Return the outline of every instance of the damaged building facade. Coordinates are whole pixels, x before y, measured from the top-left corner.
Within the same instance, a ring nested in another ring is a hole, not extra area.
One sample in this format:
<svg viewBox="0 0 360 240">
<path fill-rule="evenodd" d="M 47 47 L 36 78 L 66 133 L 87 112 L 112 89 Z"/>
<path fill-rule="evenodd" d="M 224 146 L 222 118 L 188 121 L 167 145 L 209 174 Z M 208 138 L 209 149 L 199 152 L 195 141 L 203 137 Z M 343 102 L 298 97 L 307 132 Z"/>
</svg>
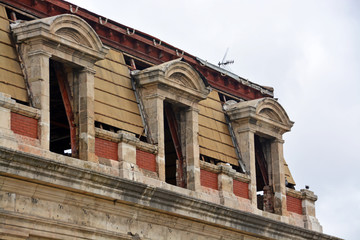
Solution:
<svg viewBox="0 0 360 240">
<path fill-rule="evenodd" d="M 295 190 L 295 184 L 283 155 L 283 134 L 290 131 L 293 124 L 286 112 L 274 97 L 272 88 L 258 85 L 191 55 L 154 37 L 127 27 L 61 0 L 0 0 L 0 239 L 337 239 L 323 233 L 315 214 L 316 195 L 308 189 Z"/>
</svg>

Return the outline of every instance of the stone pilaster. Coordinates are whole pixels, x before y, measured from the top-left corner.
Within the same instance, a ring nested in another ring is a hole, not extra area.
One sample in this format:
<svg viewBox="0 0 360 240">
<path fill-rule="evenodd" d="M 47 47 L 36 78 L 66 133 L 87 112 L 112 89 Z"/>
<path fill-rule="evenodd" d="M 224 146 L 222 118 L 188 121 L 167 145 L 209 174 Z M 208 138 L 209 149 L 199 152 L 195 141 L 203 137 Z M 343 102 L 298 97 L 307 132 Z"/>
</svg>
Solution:
<svg viewBox="0 0 360 240">
<path fill-rule="evenodd" d="M 16 149 L 17 148 L 17 144 L 12 131 L 11 130 L 11 109 L 16 105 L 15 100 L 12 100 L 10 95 L 0 92 L 0 145 L 3 146 Z"/>
<path fill-rule="evenodd" d="M 284 168 L 283 149 L 283 145 L 284 141 L 280 139 L 276 139 L 271 142 L 271 152 L 272 178 L 272 182 L 274 193 L 274 213 L 282 215 L 287 215 L 286 198 L 286 192 L 285 179 Z"/>
<path fill-rule="evenodd" d="M 87 68 L 80 71 L 78 77 L 78 90 L 79 94 L 78 99 L 78 120 L 79 154 L 79 158 L 83 160 L 92 161 L 96 161 L 95 154 L 95 137 L 94 114 L 94 80 L 95 70 Z"/>
<path fill-rule="evenodd" d="M 15 105 L 15 100 L 12 100 L 10 95 L 0 92 L 0 132 L 10 132 L 11 124 L 11 106 Z"/>
<path fill-rule="evenodd" d="M 143 97 L 147 100 L 144 101 L 144 105 L 148 119 L 149 128 L 151 132 L 151 135 L 153 139 L 154 143 L 158 145 L 158 153 L 156 158 L 157 166 L 157 170 L 159 177 L 161 181 L 166 181 L 165 172 L 165 165 L 164 132 L 164 122 L 163 105 L 164 97 L 157 94 L 152 94 Z"/>
<path fill-rule="evenodd" d="M 257 199 L 256 178 L 256 168 L 254 136 L 254 132 L 249 130 L 245 130 L 241 131 L 237 131 L 238 133 L 237 135 L 236 133 L 237 140 L 239 144 L 240 150 L 242 155 L 242 159 L 244 163 L 246 168 L 246 172 L 250 174 L 249 193 L 249 197 L 251 201 L 252 206 L 253 206 L 255 210 L 257 207 Z"/>
<path fill-rule="evenodd" d="M 36 50 L 28 53 L 27 58 L 25 58 L 25 62 L 29 85 L 33 95 L 33 103 L 35 108 L 40 109 L 41 115 L 39 121 L 39 134 L 38 134 L 41 146 L 44 150 L 49 150 L 50 140 L 50 105 L 49 98 L 50 100 L 49 77 L 49 60 L 51 56 L 50 54 L 42 50 Z"/>
<path fill-rule="evenodd" d="M 185 113 L 186 122 L 185 131 L 186 164 L 187 174 L 186 173 L 187 179 L 187 188 L 195 191 L 199 190 L 201 186 L 200 181 L 200 161 L 199 157 L 200 155 L 199 151 L 198 134 L 199 130 L 198 123 L 198 116 L 199 110 L 194 107 L 190 107 Z"/>
<path fill-rule="evenodd" d="M 135 142 L 136 140 L 135 134 L 130 133 L 123 131 L 119 131 L 118 133 L 120 134 L 122 142 L 121 140 L 118 144 L 118 157 L 119 161 L 126 162 L 132 164 L 136 164 L 136 146 L 132 143 L 128 142 L 130 141 Z M 126 141 L 122 140 L 126 137 Z"/>
<path fill-rule="evenodd" d="M 317 200 L 317 196 L 311 191 L 306 189 L 302 189 L 300 190 L 302 197 L 302 207 L 304 218 L 304 225 L 306 229 L 315 230 L 313 231 L 323 232 L 322 227 L 316 217 L 315 208 L 315 201 Z"/>
<path fill-rule="evenodd" d="M 232 193 L 233 193 L 233 177 L 231 176 L 235 175 L 236 170 L 233 170 L 230 164 L 228 164 L 220 162 L 216 165 L 220 166 L 220 171 L 218 175 L 218 190 L 223 192 Z"/>
</svg>

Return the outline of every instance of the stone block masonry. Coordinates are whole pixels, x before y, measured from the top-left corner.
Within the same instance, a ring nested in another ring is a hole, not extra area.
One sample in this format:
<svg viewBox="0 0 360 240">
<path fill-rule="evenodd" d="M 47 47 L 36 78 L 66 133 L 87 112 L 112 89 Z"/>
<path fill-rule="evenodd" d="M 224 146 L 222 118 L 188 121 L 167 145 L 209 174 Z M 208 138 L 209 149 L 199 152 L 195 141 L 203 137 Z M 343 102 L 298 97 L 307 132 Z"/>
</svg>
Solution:
<svg viewBox="0 0 360 240">
<path fill-rule="evenodd" d="M 11 129 L 14 133 L 33 138 L 37 139 L 38 135 L 38 120 L 33 118 L 32 118 L 19 114 L 11 112 Z"/>
</svg>

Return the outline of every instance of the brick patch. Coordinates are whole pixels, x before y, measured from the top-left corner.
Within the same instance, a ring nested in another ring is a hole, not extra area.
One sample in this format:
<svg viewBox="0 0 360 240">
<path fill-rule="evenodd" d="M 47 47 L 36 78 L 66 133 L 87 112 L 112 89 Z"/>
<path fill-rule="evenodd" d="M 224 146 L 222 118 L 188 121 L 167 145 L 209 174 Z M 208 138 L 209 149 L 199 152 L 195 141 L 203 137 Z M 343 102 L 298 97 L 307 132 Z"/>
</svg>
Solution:
<svg viewBox="0 0 360 240">
<path fill-rule="evenodd" d="M 287 195 L 287 209 L 289 212 L 293 212 L 298 214 L 302 214 L 302 200 L 291 196 Z"/>
<path fill-rule="evenodd" d="M 200 175 L 201 185 L 205 187 L 211 188 L 217 190 L 218 190 L 218 177 L 217 173 L 210 172 L 202 169 L 200 171 Z"/>
<path fill-rule="evenodd" d="M 106 140 L 99 138 L 95 138 L 95 154 L 99 157 L 101 157 L 114 160 L 118 160 L 118 144 L 114 142 Z"/>
<path fill-rule="evenodd" d="M 11 129 L 14 133 L 29 137 L 34 138 L 36 139 L 38 134 L 38 120 L 36 119 L 25 116 L 15 113 L 11 112 Z"/>
<path fill-rule="evenodd" d="M 148 170 L 154 172 L 156 172 L 156 155 L 140 150 L 137 149 L 136 152 L 136 163 L 140 168 Z"/>
<path fill-rule="evenodd" d="M 244 198 L 249 199 L 249 196 L 248 183 L 245 183 L 234 179 L 233 182 L 233 191 L 236 196 Z"/>
</svg>

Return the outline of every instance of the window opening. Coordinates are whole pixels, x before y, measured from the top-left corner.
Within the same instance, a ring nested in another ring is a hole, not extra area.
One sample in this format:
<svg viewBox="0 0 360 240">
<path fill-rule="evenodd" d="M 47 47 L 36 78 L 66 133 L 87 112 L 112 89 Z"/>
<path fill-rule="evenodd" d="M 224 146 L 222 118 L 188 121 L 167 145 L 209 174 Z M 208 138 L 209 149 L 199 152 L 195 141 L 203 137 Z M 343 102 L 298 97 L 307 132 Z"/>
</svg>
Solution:
<svg viewBox="0 0 360 240">
<path fill-rule="evenodd" d="M 240 102 L 241 101 L 240 98 L 238 98 L 234 96 L 229 95 L 222 93 L 218 92 L 219 98 L 222 104 L 224 104 L 226 101 L 233 100 L 237 102 Z"/>
<path fill-rule="evenodd" d="M 71 104 L 71 97 L 69 85 L 66 74 L 65 69 L 63 64 L 50 60 L 50 130 L 50 151 L 61 154 L 68 155 L 74 157 L 78 157 L 78 147 L 76 133 L 76 128 L 74 116 Z"/>
<path fill-rule="evenodd" d="M 181 149 L 181 142 L 178 134 L 179 132 L 179 128 L 175 114 L 173 110 L 173 106 L 170 103 L 164 102 L 164 134 L 165 156 L 165 177 L 167 183 L 182 187 L 185 187 L 184 170 L 183 171 L 184 165 L 184 158 Z"/>
<path fill-rule="evenodd" d="M 124 54 L 124 59 L 126 64 L 130 70 L 142 70 L 147 68 L 151 66 L 151 65 L 136 58 L 129 56 L 128 56 Z"/>
<path fill-rule="evenodd" d="M 256 175 L 257 200 L 258 209 L 270 212 L 273 212 L 273 198 L 272 189 L 269 183 L 269 172 L 268 163 L 266 160 L 265 148 L 264 148 L 267 140 L 255 134 L 255 153 Z"/>
<path fill-rule="evenodd" d="M 232 169 L 236 170 L 238 172 L 242 173 L 241 167 L 239 166 L 234 165 L 217 159 L 209 157 L 209 156 L 204 155 L 200 154 L 200 160 L 202 161 L 216 165 L 219 163 L 223 163 L 228 164 L 232 167 Z"/>
<path fill-rule="evenodd" d="M 95 127 L 98 128 L 106 130 L 111 132 L 116 133 L 121 130 L 124 130 L 101 122 L 95 121 Z M 143 142 L 147 142 L 147 137 L 143 135 L 137 134 L 135 134 L 136 138 L 137 138 L 141 141 Z"/>
<path fill-rule="evenodd" d="M 8 6 L 7 8 L 6 6 L 6 12 L 9 20 L 13 21 L 20 20 L 30 21 L 35 19 L 35 17 L 34 17 L 29 14 L 27 14 L 23 12 L 18 11 L 18 10 Z"/>
</svg>

